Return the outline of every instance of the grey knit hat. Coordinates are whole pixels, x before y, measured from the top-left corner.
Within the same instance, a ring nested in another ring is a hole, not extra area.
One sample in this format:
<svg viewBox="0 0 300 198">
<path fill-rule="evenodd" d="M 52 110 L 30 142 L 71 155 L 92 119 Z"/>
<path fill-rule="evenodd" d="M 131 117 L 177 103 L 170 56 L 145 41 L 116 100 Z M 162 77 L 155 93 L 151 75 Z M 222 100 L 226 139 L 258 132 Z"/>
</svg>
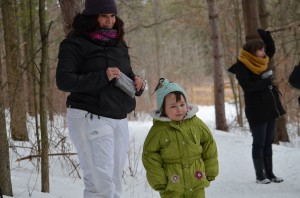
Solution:
<svg viewBox="0 0 300 198">
<path fill-rule="evenodd" d="M 111 14 L 109 13 L 117 14 L 117 8 L 116 4 L 114 0 L 85 0 L 85 7 L 82 13 L 84 15 L 90 15 L 107 14 Z"/>
</svg>

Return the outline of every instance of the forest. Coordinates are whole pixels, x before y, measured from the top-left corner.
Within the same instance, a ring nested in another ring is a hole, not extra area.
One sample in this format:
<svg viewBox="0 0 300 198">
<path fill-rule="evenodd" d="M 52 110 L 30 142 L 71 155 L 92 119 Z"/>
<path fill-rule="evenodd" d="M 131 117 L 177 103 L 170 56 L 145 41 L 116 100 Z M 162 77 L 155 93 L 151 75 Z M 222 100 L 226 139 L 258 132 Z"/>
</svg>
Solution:
<svg viewBox="0 0 300 198">
<path fill-rule="evenodd" d="M 137 99 L 137 106 L 134 113 L 129 115 L 129 119 L 133 120 L 138 119 L 155 106 L 153 91 L 159 78 L 164 77 L 181 84 L 187 91 L 192 103 L 199 105 L 214 105 L 216 114 L 216 129 L 226 131 L 233 125 L 226 122 L 224 104 L 228 102 L 236 105 L 236 126 L 247 127 L 247 123 L 243 113 L 243 94 L 234 76 L 228 73 L 227 69 L 236 61 L 240 49 L 247 40 L 258 36 L 256 32 L 258 28 L 270 31 L 275 41 L 276 53 L 269 66 L 274 70 L 274 77 L 273 82 L 279 87 L 282 102 L 287 112 L 285 116 L 278 119 L 276 143 L 289 141 L 288 125 L 294 125 L 299 126 L 299 106 L 298 99 L 300 92 L 289 85 L 288 77 L 295 65 L 299 65 L 300 57 L 300 21 L 300 0 L 121 0 L 117 0 L 118 14 L 125 23 L 125 38 L 129 48 L 131 63 L 135 72 L 147 80 L 147 87 L 143 95 Z M 29 148 L 33 156 L 40 159 L 39 166 L 41 166 L 43 185 L 42 192 L 49 192 L 48 167 L 49 150 L 64 141 L 65 136 L 61 135 L 55 128 L 55 116 L 65 116 L 66 108 L 65 102 L 68 94 L 57 90 L 55 76 L 59 44 L 64 39 L 71 28 L 72 20 L 76 13 L 81 12 L 84 4 L 84 0 L 0 0 L 0 137 L 0 170 L 0 186 L 4 195 L 12 195 L 12 189 L 9 171 L 9 152 L 14 151 L 20 146 Z M 300 129 L 297 129 L 300 136 Z"/>
</svg>

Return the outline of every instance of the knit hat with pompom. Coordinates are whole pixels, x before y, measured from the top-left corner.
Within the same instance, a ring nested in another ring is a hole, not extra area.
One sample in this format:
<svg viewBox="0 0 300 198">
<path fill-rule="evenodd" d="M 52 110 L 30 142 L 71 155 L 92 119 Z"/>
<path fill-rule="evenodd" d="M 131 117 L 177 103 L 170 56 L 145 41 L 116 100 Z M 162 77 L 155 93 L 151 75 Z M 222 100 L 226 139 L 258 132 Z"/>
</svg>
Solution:
<svg viewBox="0 0 300 198">
<path fill-rule="evenodd" d="M 187 100 L 187 95 L 182 87 L 181 87 L 176 83 L 171 82 L 167 79 L 161 78 L 156 88 L 156 96 L 157 110 L 161 111 L 162 106 L 165 96 L 172 92 L 178 91 L 179 92 L 183 93 L 183 94 Z"/>
</svg>

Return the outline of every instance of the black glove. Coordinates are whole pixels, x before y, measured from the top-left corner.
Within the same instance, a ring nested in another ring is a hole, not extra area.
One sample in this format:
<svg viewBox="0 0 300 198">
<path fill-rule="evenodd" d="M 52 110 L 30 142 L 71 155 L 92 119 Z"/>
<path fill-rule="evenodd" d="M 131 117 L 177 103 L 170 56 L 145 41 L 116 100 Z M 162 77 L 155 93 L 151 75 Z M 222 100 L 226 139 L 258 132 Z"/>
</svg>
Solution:
<svg viewBox="0 0 300 198">
<path fill-rule="evenodd" d="M 262 29 L 257 29 L 257 33 L 261 36 L 266 36 L 270 34 L 270 32 L 268 31 L 266 31 Z"/>
</svg>

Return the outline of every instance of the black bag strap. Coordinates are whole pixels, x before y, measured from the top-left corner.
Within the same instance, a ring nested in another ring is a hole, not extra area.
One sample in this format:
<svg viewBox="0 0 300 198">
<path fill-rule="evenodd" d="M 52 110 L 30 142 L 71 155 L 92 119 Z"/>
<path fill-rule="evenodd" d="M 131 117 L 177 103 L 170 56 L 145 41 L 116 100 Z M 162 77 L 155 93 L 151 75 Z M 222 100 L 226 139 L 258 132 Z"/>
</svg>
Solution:
<svg viewBox="0 0 300 198">
<path fill-rule="evenodd" d="M 300 62 L 299 65 L 294 66 L 294 67 L 289 77 L 288 81 L 291 86 L 295 88 L 300 89 Z"/>
</svg>

